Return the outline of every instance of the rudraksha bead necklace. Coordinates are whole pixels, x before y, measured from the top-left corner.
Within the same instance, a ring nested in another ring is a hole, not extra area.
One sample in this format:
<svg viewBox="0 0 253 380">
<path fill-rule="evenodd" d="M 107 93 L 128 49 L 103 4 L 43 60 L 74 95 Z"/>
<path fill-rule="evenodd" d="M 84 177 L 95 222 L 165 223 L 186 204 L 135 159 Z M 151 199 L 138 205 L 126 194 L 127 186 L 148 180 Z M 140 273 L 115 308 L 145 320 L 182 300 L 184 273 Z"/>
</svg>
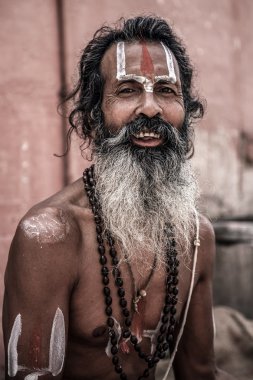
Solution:
<svg viewBox="0 0 253 380">
<path fill-rule="evenodd" d="M 166 288 L 164 304 L 161 316 L 161 322 L 155 351 L 150 355 L 143 352 L 137 338 L 131 331 L 131 323 L 132 325 L 131 315 L 125 297 L 125 293 L 123 281 L 119 267 L 118 268 L 119 261 L 115 247 L 115 242 L 109 231 L 106 231 L 106 237 L 109 247 L 109 252 L 111 259 L 113 277 L 119 299 L 119 303 L 124 320 L 124 326 L 122 330 L 122 338 L 130 341 L 134 349 L 138 354 L 140 358 L 146 362 L 147 367 L 140 376 L 136 380 L 142 380 L 149 377 L 150 371 L 159 361 L 165 357 L 167 351 L 172 343 L 176 320 L 176 307 L 178 299 L 178 269 L 179 261 L 177 258 L 176 244 L 174 238 L 171 239 L 166 256 L 167 260 L 167 265 Z M 99 260 L 101 267 L 101 272 L 105 305 L 105 313 L 107 317 L 107 324 L 109 331 L 109 337 L 111 345 L 112 362 L 115 370 L 121 380 L 127 380 L 127 376 L 124 372 L 120 363 L 118 343 L 117 337 L 113 328 L 114 326 L 111 291 L 110 286 L 109 271 L 104 240 L 103 222 L 101 208 L 95 186 L 94 169 L 94 165 L 84 171 L 83 176 L 84 185 L 91 207 L 94 217 L 96 228 L 98 246 Z"/>
</svg>

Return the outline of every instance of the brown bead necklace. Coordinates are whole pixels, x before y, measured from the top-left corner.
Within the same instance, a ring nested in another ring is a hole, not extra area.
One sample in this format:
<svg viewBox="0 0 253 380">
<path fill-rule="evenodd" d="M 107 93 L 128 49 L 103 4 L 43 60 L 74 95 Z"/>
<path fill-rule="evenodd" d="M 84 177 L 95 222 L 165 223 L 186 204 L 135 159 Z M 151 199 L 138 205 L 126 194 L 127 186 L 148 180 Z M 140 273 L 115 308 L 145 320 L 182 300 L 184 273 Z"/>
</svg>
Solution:
<svg viewBox="0 0 253 380">
<path fill-rule="evenodd" d="M 143 373 L 137 377 L 137 380 L 142 380 L 148 378 L 150 374 L 150 370 L 159 362 L 159 360 L 164 358 L 173 340 L 176 320 L 176 307 L 178 299 L 178 269 L 179 261 L 177 257 L 175 238 L 170 239 L 170 243 L 167 250 L 167 273 L 165 285 L 166 290 L 165 295 L 164 304 L 161 317 L 161 323 L 157 340 L 156 348 L 151 356 L 143 352 L 137 338 L 131 331 L 132 321 L 131 315 L 125 297 L 125 293 L 123 281 L 119 267 L 118 268 L 119 261 L 115 247 L 115 242 L 109 231 L 106 231 L 106 239 L 109 246 L 109 254 L 111 258 L 112 270 L 114 281 L 119 299 L 119 303 L 124 320 L 124 326 L 122 330 L 122 338 L 130 340 L 134 349 L 140 358 L 145 361 L 147 366 Z M 115 332 L 113 328 L 115 323 L 113 318 L 112 301 L 109 276 L 109 270 L 106 265 L 108 261 L 106 254 L 104 239 L 102 213 L 97 193 L 95 190 L 94 165 L 84 171 L 83 178 L 85 190 L 89 200 L 94 217 L 96 228 L 98 247 L 99 261 L 101 265 L 101 273 L 105 306 L 105 313 L 107 317 L 107 324 L 111 346 L 112 363 L 116 372 L 121 380 L 127 380 L 128 378 L 121 365 L 118 353 L 118 340 Z"/>
</svg>

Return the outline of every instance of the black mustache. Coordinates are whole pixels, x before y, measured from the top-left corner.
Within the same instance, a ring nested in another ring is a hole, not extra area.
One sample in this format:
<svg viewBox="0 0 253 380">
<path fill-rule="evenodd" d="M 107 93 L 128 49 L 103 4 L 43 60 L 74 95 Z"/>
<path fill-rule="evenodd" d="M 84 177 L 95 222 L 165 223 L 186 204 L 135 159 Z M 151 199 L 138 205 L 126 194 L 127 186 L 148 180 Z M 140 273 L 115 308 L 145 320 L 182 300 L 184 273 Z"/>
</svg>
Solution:
<svg viewBox="0 0 253 380">
<path fill-rule="evenodd" d="M 132 135 L 137 134 L 145 130 L 145 131 L 152 132 L 159 135 L 163 140 L 163 144 L 174 149 L 179 146 L 184 150 L 185 146 L 185 142 L 181 134 L 172 124 L 165 121 L 158 116 L 155 116 L 151 118 L 141 115 L 134 120 L 124 125 L 124 134 L 121 138 L 121 143 L 130 143 Z"/>
<path fill-rule="evenodd" d="M 171 137 L 171 133 L 175 134 L 174 133 L 173 129 L 173 125 L 156 116 L 149 118 L 143 115 L 141 115 L 134 120 L 126 124 L 125 127 L 126 133 L 129 137 L 134 134 L 137 134 L 145 130 L 145 131 L 152 132 L 156 134 L 159 134 L 163 139 L 167 139 Z"/>
<path fill-rule="evenodd" d="M 139 156 L 146 155 L 146 151 L 147 151 L 154 156 L 161 156 L 175 154 L 183 158 L 185 157 L 187 146 L 187 140 L 181 130 L 179 130 L 170 123 L 164 121 L 161 117 L 157 116 L 150 118 L 144 115 L 140 115 L 132 121 L 126 124 L 116 132 L 112 132 L 113 128 L 103 125 L 101 132 L 97 137 L 95 141 L 95 145 L 97 153 L 105 153 L 114 149 L 120 149 L 123 147 L 128 147 L 133 152 Z M 132 143 L 132 136 L 143 131 L 152 132 L 159 135 L 163 140 L 162 144 L 156 147 L 143 148 Z"/>
<path fill-rule="evenodd" d="M 182 132 L 169 123 L 156 116 L 151 118 L 141 115 L 134 120 L 126 124 L 116 132 L 112 133 L 112 129 L 108 126 L 103 125 L 103 134 L 100 135 L 100 140 L 96 140 L 96 154 L 102 156 L 110 153 L 112 156 L 125 153 L 132 155 L 133 159 L 141 165 L 146 174 L 152 176 L 152 169 L 155 163 L 160 163 L 161 167 L 164 167 L 165 172 L 169 170 L 172 177 L 172 172 L 175 173 L 175 178 L 180 169 L 181 165 L 185 160 L 186 154 L 187 141 Z M 159 135 L 163 140 L 159 146 L 153 147 L 141 147 L 133 143 L 132 136 L 143 131 L 149 131 Z"/>
</svg>

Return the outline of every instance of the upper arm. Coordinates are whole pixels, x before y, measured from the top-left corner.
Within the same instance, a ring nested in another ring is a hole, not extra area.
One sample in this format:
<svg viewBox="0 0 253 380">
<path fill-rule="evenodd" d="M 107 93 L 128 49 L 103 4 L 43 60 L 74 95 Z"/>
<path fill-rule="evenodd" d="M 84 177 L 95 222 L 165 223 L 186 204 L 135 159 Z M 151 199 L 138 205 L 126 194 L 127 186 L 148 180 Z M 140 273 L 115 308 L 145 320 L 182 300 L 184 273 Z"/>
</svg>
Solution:
<svg viewBox="0 0 253 380">
<path fill-rule="evenodd" d="M 69 252 L 68 236 L 63 239 L 53 235 L 51 230 L 54 226 L 40 222 L 40 231 L 30 230 L 30 236 L 24 225 L 27 220 L 23 220 L 19 225 L 12 243 L 5 275 L 5 290 L 3 314 L 3 324 L 6 359 L 6 371 L 10 377 L 15 377 L 22 380 L 27 374 L 43 371 L 59 377 L 62 369 L 66 345 L 66 339 L 68 327 L 68 306 L 70 293 L 74 283 L 75 275 L 75 264 L 72 256 Z M 49 237 L 43 239 L 43 235 Z"/>
<path fill-rule="evenodd" d="M 175 360 L 174 367 L 176 378 L 178 380 L 184 379 L 185 380 L 194 378 L 196 380 L 205 378 L 207 380 L 215 379 L 215 369 L 213 343 L 213 326 L 212 303 L 212 285 L 213 269 L 215 254 L 215 240 L 212 226 L 208 221 L 201 219 L 200 232 L 200 243 L 197 266 L 196 270 L 197 278 L 192 297 L 188 313 L 187 320 Z"/>
</svg>

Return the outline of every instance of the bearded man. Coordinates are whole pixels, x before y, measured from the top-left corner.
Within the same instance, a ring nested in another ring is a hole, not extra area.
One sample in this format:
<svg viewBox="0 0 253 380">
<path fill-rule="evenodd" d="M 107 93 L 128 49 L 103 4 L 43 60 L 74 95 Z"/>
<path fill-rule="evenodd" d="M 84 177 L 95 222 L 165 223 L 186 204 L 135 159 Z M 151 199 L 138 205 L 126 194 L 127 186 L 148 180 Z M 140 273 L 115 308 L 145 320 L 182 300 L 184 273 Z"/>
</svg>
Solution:
<svg viewBox="0 0 253 380">
<path fill-rule="evenodd" d="M 102 27 L 83 51 L 80 63 L 80 79 L 70 98 L 75 100 L 75 107 L 70 115 L 70 123 L 85 140 L 91 143 L 95 164 L 85 171 L 83 177 L 60 192 L 32 208 L 20 222 L 13 240 L 6 272 L 6 287 L 4 303 L 4 324 L 6 355 L 6 378 L 34 380 L 40 377 L 70 380 L 154 379 L 156 364 L 167 355 L 169 359 L 165 380 L 173 363 L 176 380 L 231 379 L 228 375 L 216 369 L 213 348 L 212 290 L 212 275 L 214 256 L 214 238 L 211 224 L 196 212 L 196 202 L 199 191 L 188 159 L 192 151 L 192 121 L 203 115 L 203 105 L 191 91 L 192 68 L 184 48 L 168 24 L 162 19 L 155 17 L 138 17 L 124 21 L 116 28 Z"/>
</svg>

